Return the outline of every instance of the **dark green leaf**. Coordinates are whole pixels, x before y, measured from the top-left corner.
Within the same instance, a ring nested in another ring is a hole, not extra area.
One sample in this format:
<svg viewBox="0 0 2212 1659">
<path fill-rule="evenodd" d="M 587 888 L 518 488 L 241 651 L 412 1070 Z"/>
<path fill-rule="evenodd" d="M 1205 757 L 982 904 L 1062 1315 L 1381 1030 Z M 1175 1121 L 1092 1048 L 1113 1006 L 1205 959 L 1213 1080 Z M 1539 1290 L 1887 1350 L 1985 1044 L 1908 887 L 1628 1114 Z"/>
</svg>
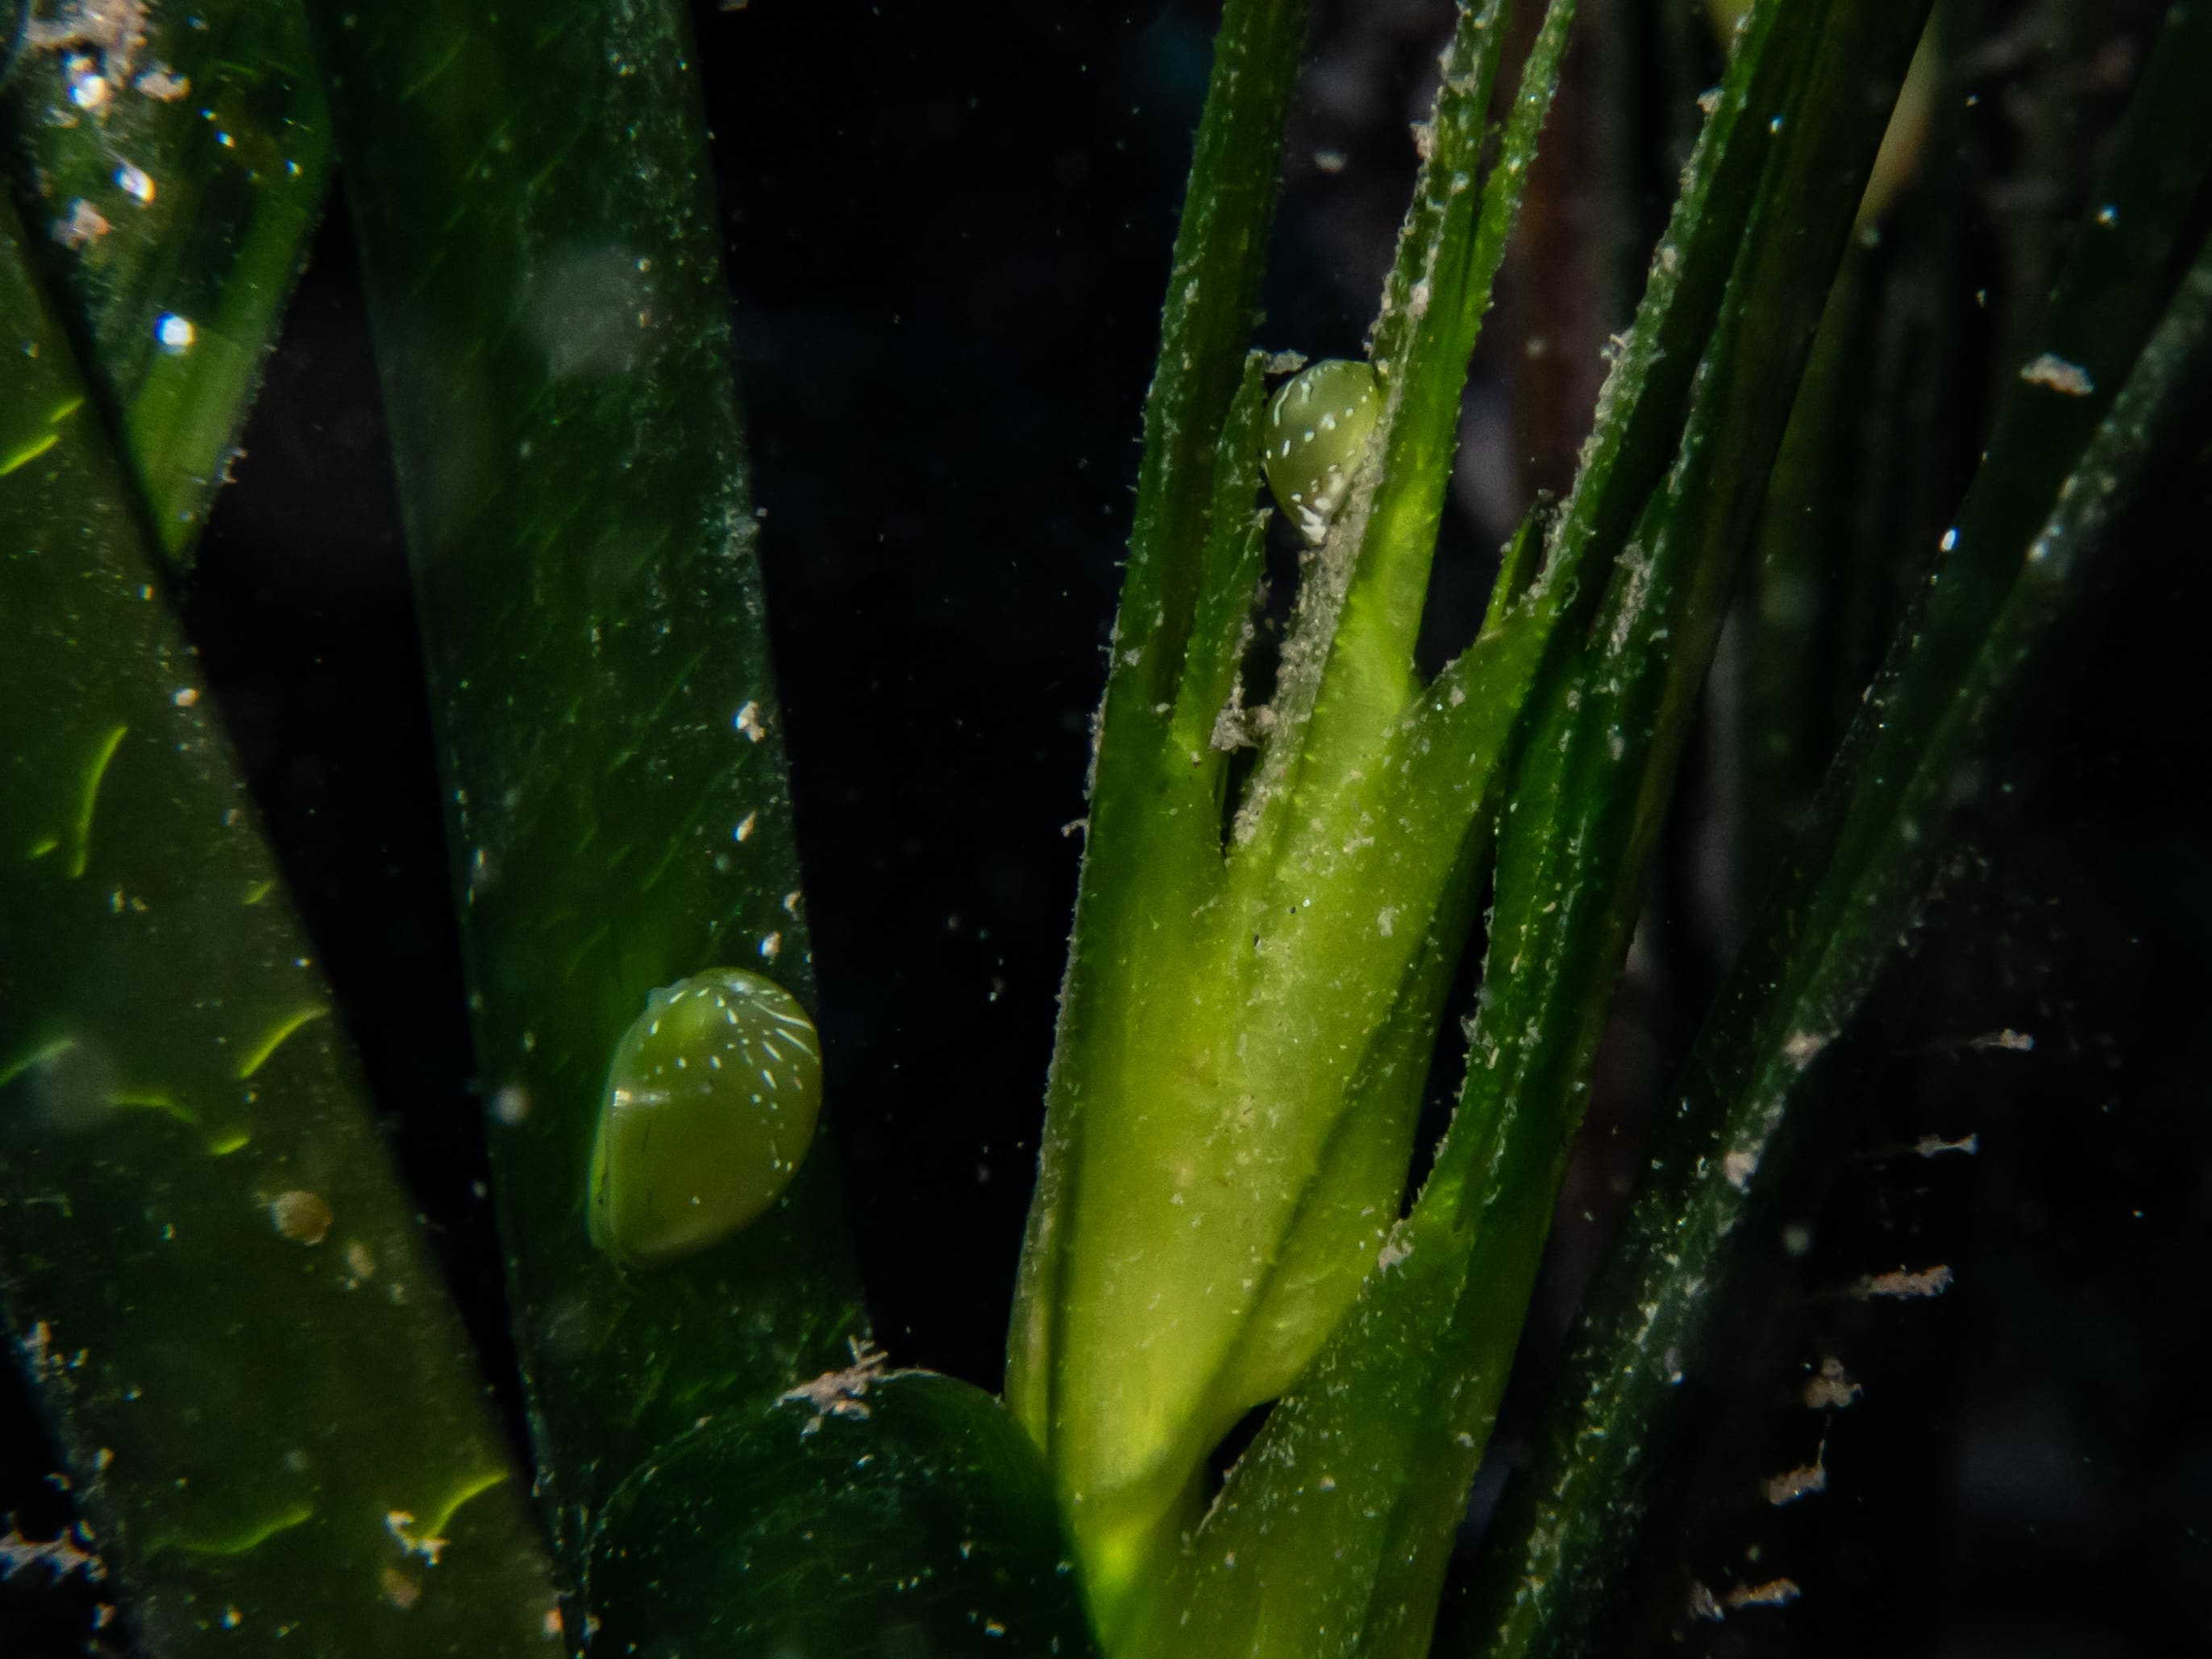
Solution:
<svg viewBox="0 0 2212 1659">
<path fill-rule="evenodd" d="M 2202 418 L 2211 350 L 2212 252 L 2199 258 L 2123 388 L 2110 364 L 2115 334 L 2149 331 L 2147 307 L 2131 312 L 2126 327 L 2075 314 L 2114 303 L 2082 266 L 2126 289 L 2109 263 L 2103 208 L 2123 201 L 2142 240 L 2128 263 L 2142 287 L 2169 264 L 2190 167 L 2201 180 L 2212 160 L 2212 127 L 2196 112 L 2212 58 L 2212 28 L 2176 7 L 2117 145 L 2100 199 L 2045 327 L 2058 340 L 2108 331 L 2088 374 L 2104 375 L 2102 424 L 2083 435 L 2077 410 L 2037 386 L 2023 395 L 2040 404 L 2003 427 L 1960 516 L 1960 558 L 1944 566 L 1924 610 L 1901 626 L 1891 662 L 1827 782 L 1800 879 L 1763 919 L 1719 999 L 1654 1161 L 1659 1172 L 1639 1196 L 1576 1340 L 1540 1457 L 1503 1522 L 1471 1615 L 1485 1655 L 1571 1651 L 1634 1541 L 1647 1480 L 1661 1463 L 1676 1380 L 1699 1359 L 1726 1284 L 1733 1243 L 1761 1236 L 1753 1217 L 1773 1212 L 1816 1105 L 1841 1093 L 1852 1022 L 1910 935 L 1953 812 L 1972 795 L 2036 678 L 2059 666 L 2059 646 L 2130 550 L 2112 522 L 2165 443 Z M 2027 457 L 2046 465 L 2069 433 L 2089 440 L 2071 465 L 2040 480 Z M 2046 519 L 2022 523 L 2025 500 L 2040 500 Z M 2196 149 L 2144 141 L 2195 133 Z"/>
<path fill-rule="evenodd" d="M 92 391 L 123 433 L 122 453 L 163 550 L 187 556 L 224 474 L 327 186 L 329 142 L 321 90 L 297 0 L 216 0 L 192 7 L 58 2 L 27 19 L 4 86 L 20 203 L 39 244 L 33 256 L 63 296 L 65 328 L 81 346 Z"/>
<path fill-rule="evenodd" d="M 131 1602 L 132 1620 L 149 1654 L 492 1655 L 547 1652 L 550 1577 L 524 1492 L 363 1091 L 185 641 L 159 592 L 161 571 L 130 503 L 125 473 L 31 273 L 13 206 L 0 207 L 0 1273 L 12 1334 L 71 1466 L 76 1498 Z"/>
<path fill-rule="evenodd" d="M 516 1325 L 556 1532 L 571 1566 L 599 1506 L 631 1469 L 702 1416 L 761 1400 L 834 1362 L 863 1321 L 828 1137 L 817 1139 L 793 1187 L 744 1231 L 682 1261 L 627 1272 L 591 1244 L 586 1187 L 601 1096 L 617 1043 L 656 988 L 716 967 L 765 973 L 811 1006 L 813 988 L 737 408 L 705 132 L 682 11 L 672 0 L 608 9 L 587 0 L 368 8 L 331 0 L 314 13 L 363 254 L 451 796 L 450 835 Z"/>
<path fill-rule="evenodd" d="M 928 1372 L 872 1373 L 865 1362 L 768 1407 L 745 1407 L 682 1439 L 628 1482 L 610 1504 L 589 1570 L 592 1601 L 611 1610 L 593 1637 L 593 1653 L 739 1659 L 787 1654 L 813 1659 L 1085 1658 L 1094 1651 L 1047 1473 L 1029 1439 L 994 1400 L 969 1386 Z"/>
</svg>

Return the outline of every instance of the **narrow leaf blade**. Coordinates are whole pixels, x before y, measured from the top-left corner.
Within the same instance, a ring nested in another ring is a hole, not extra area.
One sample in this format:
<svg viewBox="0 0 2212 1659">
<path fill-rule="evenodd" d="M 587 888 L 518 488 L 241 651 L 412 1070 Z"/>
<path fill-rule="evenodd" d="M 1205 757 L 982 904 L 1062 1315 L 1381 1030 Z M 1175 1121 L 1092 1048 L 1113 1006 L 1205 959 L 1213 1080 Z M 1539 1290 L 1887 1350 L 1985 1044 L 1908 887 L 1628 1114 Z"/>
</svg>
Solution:
<svg viewBox="0 0 2212 1659">
<path fill-rule="evenodd" d="M 1507 1509 L 1469 1615 L 1481 1652 L 1493 1657 L 1571 1650 L 1595 1618 L 1599 1593 L 1633 1547 L 1645 1484 L 1662 1466 L 1679 1376 L 1701 1356 L 1738 1239 L 1802 1176 L 1793 1156 L 1810 1132 L 1804 1121 L 1844 1087 L 1850 1063 L 1842 1042 L 1908 939 L 1965 779 L 1976 776 L 2086 606 L 2136 550 L 2117 543 L 2112 521 L 2159 450 L 2203 407 L 2212 255 L 2202 252 L 2123 387 L 2110 354 L 2152 329 L 2144 305 L 2118 302 L 2167 266 L 2195 178 L 2212 166 L 2212 135 L 2195 92 L 2212 59 L 2212 26 L 2176 7 L 2124 125 L 2103 188 L 2045 326 L 2051 339 L 2099 340 L 2089 374 L 2103 376 L 2102 422 L 2085 434 L 2077 408 L 2043 402 L 2057 431 L 2031 411 L 2002 425 L 1959 520 L 1974 531 L 1960 580 L 1947 568 L 1924 611 L 1900 626 L 1890 664 L 1823 790 L 1821 830 L 1734 969 L 1690 1064 L 1679 1113 L 1654 1152 L 1658 1175 L 1638 1197 L 1576 1338 L 1537 1460 Z M 2135 246 L 2115 262 L 2106 209 L 2124 210 Z M 2055 474 L 2046 471 L 2070 434 L 2088 442 Z M 2021 520 L 2026 501 L 2041 499 L 2049 515 L 2039 527 Z"/>
</svg>

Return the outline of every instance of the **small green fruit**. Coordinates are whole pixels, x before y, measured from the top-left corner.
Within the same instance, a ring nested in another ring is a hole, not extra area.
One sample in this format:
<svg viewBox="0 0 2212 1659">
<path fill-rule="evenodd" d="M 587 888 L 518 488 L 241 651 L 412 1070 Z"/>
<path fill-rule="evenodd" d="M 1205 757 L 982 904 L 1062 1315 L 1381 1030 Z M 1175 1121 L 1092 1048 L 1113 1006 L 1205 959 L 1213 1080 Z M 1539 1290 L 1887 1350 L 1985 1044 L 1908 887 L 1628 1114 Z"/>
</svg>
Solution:
<svg viewBox="0 0 2212 1659">
<path fill-rule="evenodd" d="M 1324 360 L 1312 364 L 1285 383 L 1270 403 L 1261 459 L 1269 486 L 1277 501 L 1310 543 L 1322 540 L 1355 476 L 1379 416 L 1381 402 L 1376 377 L 1368 363 L 1349 360 Z"/>
<path fill-rule="evenodd" d="M 743 969 L 715 968 L 650 994 L 646 1010 L 621 1037 L 609 1069 L 589 1174 L 588 1224 L 592 1243 L 627 1266 L 645 1267 L 674 1260 L 727 1238 L 765 1211 L 787 1188 L 808 1151 L 818 1116 L 822 1091 L 819 1045 L 814 1027 L 796 1000 L 772 981 Z"/>
</svg>

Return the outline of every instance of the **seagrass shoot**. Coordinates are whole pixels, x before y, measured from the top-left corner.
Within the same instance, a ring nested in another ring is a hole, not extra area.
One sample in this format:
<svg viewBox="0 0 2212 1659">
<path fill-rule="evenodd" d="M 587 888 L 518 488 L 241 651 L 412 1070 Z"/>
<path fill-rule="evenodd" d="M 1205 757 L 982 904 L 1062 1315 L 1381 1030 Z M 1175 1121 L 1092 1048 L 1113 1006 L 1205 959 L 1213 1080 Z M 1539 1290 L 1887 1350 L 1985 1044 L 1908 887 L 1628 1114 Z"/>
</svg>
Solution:
<svg viewBox="0 0 2212 1659">
<path fill-rule="evenodd" d="M 940 1654 L 962 1659 L 1536 1659 L 1607 1647 L 1622 1587 L 1674 1541 L 1656 1499 L 1723 1325 L 1813 1207 L 1823 1137 L 1867 1094 L 1874 997 L 1929 930 L 1957 818 L 2003 804 L 1990 780 L 2032 690 L 2135 550 L 2136 509 L 2212 400 L 2212 6 L 2172 4 L 2064 234 L 2017 213 L 2003 260 L 2031 274 L 1988 309 L 1936 283 L 1982 334 L 1874 354 L 1929 233 L 1984 183 L 1960 162 L 1955 125 L 1984 82 L 2010 84 L 1941 0 L 1679 0 L 1666 14 L 1693 46 L 1651 108 L 1576 109 L 1644 203 L 1583 383 L 1532 332 L 1546 235 L 1604 171 L 1560 143 L 1577 0 L 1440 0 L 1433 101 L 1408 136 L 1410 192 L 1379 294 L 1333 336 L 1263 313 L 1306 0 L 1224 0 L 1185 191 L 1079 821 L 1085 833 L 1019 1260 L 1002 1392 L 900 1363 L 938 1335 L 871 1312 L 861 1249 L 932 1254 L 988 1205 L 894 1164 L 845 1055 L 897 1051 L 822 1010 L 734 363 L 874 385 L 901 353 L 816 351 L 811 298 L 765 359 L 732 331 L 727 227 L 794 193 L 718 200 L 708 95 L 732 63 L 809 9 L 343 0 L 26 8 L 0 102 L 23 166 L 0 208 L 0 1306 L 78 1524 L 61 1538 L 0 1536 L 0 1559 L 91 1584 L 149 1659 Z M 486 1176 L 449 1219 L 395 1158 L 354 1042 L 432 1044 L 356 981 L 403 929 L 331 905 L 307 917 L 286 876 L 318 869 L 292 779 L 248 768 L 223 721 L 240 692 L 201 657 L 196 551 L 331 181 L 342 176 L 383 403 L 445 858 L 426 878 L 456 937 L 452 1103 L 481 1102 Z M 1686 1058 L 1653 1079 L 1615 1239 L 1476 1548 L 1463 1528 L 1643 919 L 1693 909 L 1657 875 L 1709 813 L 1740 827 L 1726 913 L 1666 992 Z M 1468 549 L 1477 348 L 1537 410 L 1578 406 L 1553 444 L 1557 471 L 1500 470 L 1491 548 Z M 975 1032 L 931 1020 L 949 1082 L 901 1127 L 952 1162 L 985 1141 Z M 914 935 L 860 903 L 838 974 L 912 984 Z M 1778 1612 L 1796 1565 L 1674 1597 L 1679 1621 Z M 827 477 L 880 439 L 878 463 L 939 464 L 937 426 L 839 423 Z M 1994 362 L 1989 428 L 1944 454 L 1926 411 Z M 837 223 L 885 180 L 847 168 L 811 211 Z M 481 1354 L 443 1274 L 508 1332 Z"/>
</svg>

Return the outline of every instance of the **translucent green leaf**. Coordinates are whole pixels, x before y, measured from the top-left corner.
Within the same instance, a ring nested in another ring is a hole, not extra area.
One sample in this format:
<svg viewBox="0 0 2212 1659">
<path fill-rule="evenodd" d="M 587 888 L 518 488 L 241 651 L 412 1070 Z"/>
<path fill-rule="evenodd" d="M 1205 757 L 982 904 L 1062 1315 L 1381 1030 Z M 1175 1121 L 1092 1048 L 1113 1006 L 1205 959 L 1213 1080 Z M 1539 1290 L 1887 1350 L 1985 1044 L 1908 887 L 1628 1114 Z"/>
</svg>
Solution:
<svg viewBox="0 0 2212 1659">
<path fill-rule="evenodd" d="M 1640 380 L 1601 409 L 1601 434 L 1553 542 L 1593 536 L 1599 504 L 1630 478 L 1620 459 L 1658 445 L 1677 387 L 1691 398 L 1672 472 L 1650 497 L 1585 635 L 1577 627 L 1545 673 L 1498 839 L 1497 890 L 1477 1032 L 1460 1109 L 1413 1215 L 1384 1244 L 1352 1310 L 1307 1375 L 1277 1406 L 1148 1613 L 1136 1654 L 1425 1654 L 1452 1537 L 1516 1348 L 1567 1145 L 1578 1121 L 1599 1018 L 1620 966 L 1656 826 L 1779 431 L 1770 412 L 1790 398 L 1880 130 L 1883 106 L 1867 89 L 1896 86 L 1921 20 L 1908 9 L 1845 19 L 1816 4 L 1779 8 L 1740 55 L 1720 103 L 1739 117 L 1711 131 L 1685 193 L 1702 196 L 1720 179 L 1748 196 L 1692 233 L 1719 243 L 1663 246 L 1635 336 L 1646 348 L 1682 302 L 1681 273 L 1722 263 L 1730 275 L 1695 377 L 1656 356 L 1627 360 Z M 1737 161 L 1744 144 L 1759 146 L 1756 167 Z"/>
<path fill-rule="evenodd" d="M 866 1355 L 855 1367 L 822 1377 L 771 1406 L 744 1408 L 684 1437 L 628 1482 L 611 1501 L 588 1569 L 591 1599 L 608 1610 L 593 1638 L 598 1651 L 710 1655 L 912 1656 L 1086 1659 L 1094 1651 L 1047 1473 L 1026 1436 L 995 1401 L 972 1387 L 929 1372 L 874 1372 Z"/>
<path fill-rule="evenodd" d="M 313 9 L 364 263 L 449 791 L 449 835 L 517 1334 L 555 1532 L 569 1566 L 614 1486 L 701 1417 L 772 1395 L 835 1362 L 863 1320 L 828 1137 L 817 1139 L 793 1183 L 760 1218 L 682 1261 L 625 1268 L 591 1243 L 587 1199 L 595 1126 L 617 1044 L 656 990 L 714 967 L 765 974 L 811 1006 L 814 994 L 730 356 L 730 328 L 702 113 L 681 9 L 669 0 L 612 9 L 589 2 L 364 8 L 333 2 Z"/>
<path fill-rule="evenodd" d="M 1069 1380 L 1096 1352 L 1097 1324 L 1073 1332 L 1068 1308 L 1087 1297 L 1067 1277 L 1078 1215 L 1071 1187 L 1087 1135 L 1089 1102 L 1115 1093 L 1120 1032 L 1130 1027 L 1133 963 L 1159 956 L 1161 930 L 1189 915 L 1218 880 L 1220 754 L 1180 748 L 1170 730 L 1203 578 L 1221 434 L 1241 384 L 1273 210 L 1283 125 L 1304 33 L 1304 0 L 1229 0 L 1215 43 L 1211 86 L 1169 280 L 1158 365 L 1148 397 L 1130 554 L 1096 749 L 1086 848 L 1054 1062 L 1038 1191 L 1032 1206 L 1009 1346 L 1008 1404 L 1053 1465 L 1064 1492 L 1089 1488 L 1096 1499 L 1077 1521 L 1095 1598 L 1109 1606 L 1126 1593 L 1218 1425 L 1159 1420 L 1172 1412 L 1114 1420 L 1113 1392 Z M 1234 526 L 1213 526 L 1219 591 L 1246 553 Z M 1211 622 L 1190 672 L 1202 681 L 1218 676 L 1224 629 Z M 1246 468 L 1256 486 L 1255 449 L 1223 470 Z M 1256 417 L 1257 382 L 1251 384 L 1245 419 Z M 1190 1386 L 1204 1390 L 1209 1367 L 1194 1370 Z M 1101 1459 L 1121 1467 L 1101 1480 Z M 1204 614 L 1223 615 L 1220 592 Z M 1185 726 L 1212 722 L 1193 710 Z"/>
<path fill-rule="evenodd" d="M 331 998 L 290 908 L 131 502 L 126 477 L 56 318 L 33 283 L 21 222 L 0 208 L 0 1277 L 12 1336 L 70 1464 L 76 1497 L 149 1655 L 546 1653 L 550 1577 L 516 1471 L 333 1017 Z"/>
<path fill-rule="evenodd" d="M 328 185 L 329 140 L 320 87 L 297 0 L 213 0 L 192 7 L 49 3 L 25 17 L 0 106 L 10 131 L 18 200 L 33 235 L 32 257 L 60 298 L 64 330 L 80 346 L 93 396 L 116 421 L 131 480 L 165 552 L 187 557 L 224 475 Z"/>
</svg>

